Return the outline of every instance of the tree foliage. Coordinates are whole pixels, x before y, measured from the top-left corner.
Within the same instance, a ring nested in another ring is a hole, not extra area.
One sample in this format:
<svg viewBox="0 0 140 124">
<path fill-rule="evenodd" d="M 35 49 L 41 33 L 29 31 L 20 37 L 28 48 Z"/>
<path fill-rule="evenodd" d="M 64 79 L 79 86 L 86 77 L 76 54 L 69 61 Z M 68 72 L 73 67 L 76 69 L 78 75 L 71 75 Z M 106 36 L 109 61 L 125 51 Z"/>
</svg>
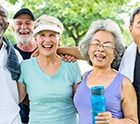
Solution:
<svg viewBox="0 0 140 124">
<path fill-rule="evenodd" d="M 82 39 L 91 23 L 92 22 L 99 19 L 105 19 L 109 18 L 117 22 L 119 25 L 126 40 L 130 39 L 128 29 L 124 28 L 125 21 L 127 21 L 123 19 L 130 15 L 130 10 L 134 10 L 133 9 L 138 3 L 132 6 L 130 2 L 132 1 L 128 0 L 27 0 L 29 1 L 25 0 L 20 1 L 16 0 L 8 0 L 6 1 L 12 5 L 18 2 L 22 3 L 21 7 L 25 7 L 29 8 L 33 11 L 37 18 L 42 14 L 46 14 L 54 16 L 60 19 L 63 24 L 65 29 L 64 32 L 62 42 L 63 45 L 72 46 L 78 45 L 79 41 Z M 126 42 L 126 46 L 127 45 L 131 42 L 129 41 L 130 42 Z"/>
</svg>

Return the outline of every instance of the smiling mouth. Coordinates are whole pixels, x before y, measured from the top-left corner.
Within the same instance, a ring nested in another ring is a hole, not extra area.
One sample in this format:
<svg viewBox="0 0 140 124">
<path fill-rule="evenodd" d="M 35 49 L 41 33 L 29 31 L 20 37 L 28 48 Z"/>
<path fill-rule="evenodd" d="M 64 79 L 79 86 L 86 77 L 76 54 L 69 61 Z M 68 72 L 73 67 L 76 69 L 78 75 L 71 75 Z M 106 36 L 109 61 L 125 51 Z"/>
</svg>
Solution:
<svg viewBox="0 0 140 124">
<path fill-rule="evenodd" d="M 29 32 L 27 33 L 19 33 L 20 35 L 24 35 L 31 34 Z"/>
<path fill-rule="evenodd" d="M 43 48 L 50 48 L 50 49 L 54 46 L 52 45 L 42 45 Z"/>
<path fill-rule="evenodd" d="M 30 32 L 28 31 L 19 31 L 19 34 L 22 35 L 30 34 Z"/>
<path fill-rule="evenodd" d="M 96 53 L 95 57 L 99 60 L 102 60 L 106 58 L 106 56 L 102 55 L 97 55 Z"/>
</svg>

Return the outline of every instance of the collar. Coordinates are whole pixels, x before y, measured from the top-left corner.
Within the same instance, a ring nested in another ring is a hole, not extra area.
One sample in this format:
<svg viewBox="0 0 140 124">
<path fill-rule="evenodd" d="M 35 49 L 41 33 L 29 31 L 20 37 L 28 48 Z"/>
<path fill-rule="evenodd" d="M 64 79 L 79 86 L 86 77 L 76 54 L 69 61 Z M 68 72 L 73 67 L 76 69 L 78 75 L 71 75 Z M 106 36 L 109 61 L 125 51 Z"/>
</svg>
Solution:
<svg viewBox="0 0 140 124">
<path fill-rule="evenodd" d="M 0 49 L 1 50 L 7 47 L 7 45 L 4 41 L 3 39 L 2 41 L 2 45 Z"/>
</svg>

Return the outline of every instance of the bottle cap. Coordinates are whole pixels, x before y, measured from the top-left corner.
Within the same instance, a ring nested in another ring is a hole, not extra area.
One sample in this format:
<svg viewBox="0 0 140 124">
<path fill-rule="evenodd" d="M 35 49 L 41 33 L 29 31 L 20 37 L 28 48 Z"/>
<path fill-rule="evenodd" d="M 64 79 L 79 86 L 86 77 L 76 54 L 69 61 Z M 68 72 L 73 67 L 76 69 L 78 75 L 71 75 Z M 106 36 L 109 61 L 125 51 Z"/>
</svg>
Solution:
<svg viewBox="0 0 140 124">
<path fill-rule="evenodd" d="M 95 86 L 91 88 L 91 91 L 92 95 L 100 95 L 104 94 L 104 86 Z"/>
</svg>

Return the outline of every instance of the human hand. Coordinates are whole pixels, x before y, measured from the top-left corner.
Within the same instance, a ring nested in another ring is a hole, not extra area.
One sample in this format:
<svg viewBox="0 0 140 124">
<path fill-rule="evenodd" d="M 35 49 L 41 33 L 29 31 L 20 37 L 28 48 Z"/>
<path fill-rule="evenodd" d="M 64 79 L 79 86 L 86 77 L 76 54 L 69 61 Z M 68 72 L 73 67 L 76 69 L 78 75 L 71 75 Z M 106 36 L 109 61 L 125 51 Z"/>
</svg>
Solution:
<svg viewBox="0 0 140 124">
<path fill-rule="evenodd" d="M 31 58 L 33 57 L 37 57 L 39 55 L 39 51 L 37 47 L 36 50 L 32 53 Z"/>
<path fill-rule="evenodd" d="M 95 117 L 96 121 L 95 123 L 98 124 L 112 124 L 112 114 L 109 112 L 101 112 L 103 113 L 99 113 L 98 116 Z"/>
<path fill-rule="evenodd" d="M 68 62 L 75 62 L 77 59 L 73 56 L 69 55 L 65 55 L 61 58 L 65 61 Z"/>
</svg>

